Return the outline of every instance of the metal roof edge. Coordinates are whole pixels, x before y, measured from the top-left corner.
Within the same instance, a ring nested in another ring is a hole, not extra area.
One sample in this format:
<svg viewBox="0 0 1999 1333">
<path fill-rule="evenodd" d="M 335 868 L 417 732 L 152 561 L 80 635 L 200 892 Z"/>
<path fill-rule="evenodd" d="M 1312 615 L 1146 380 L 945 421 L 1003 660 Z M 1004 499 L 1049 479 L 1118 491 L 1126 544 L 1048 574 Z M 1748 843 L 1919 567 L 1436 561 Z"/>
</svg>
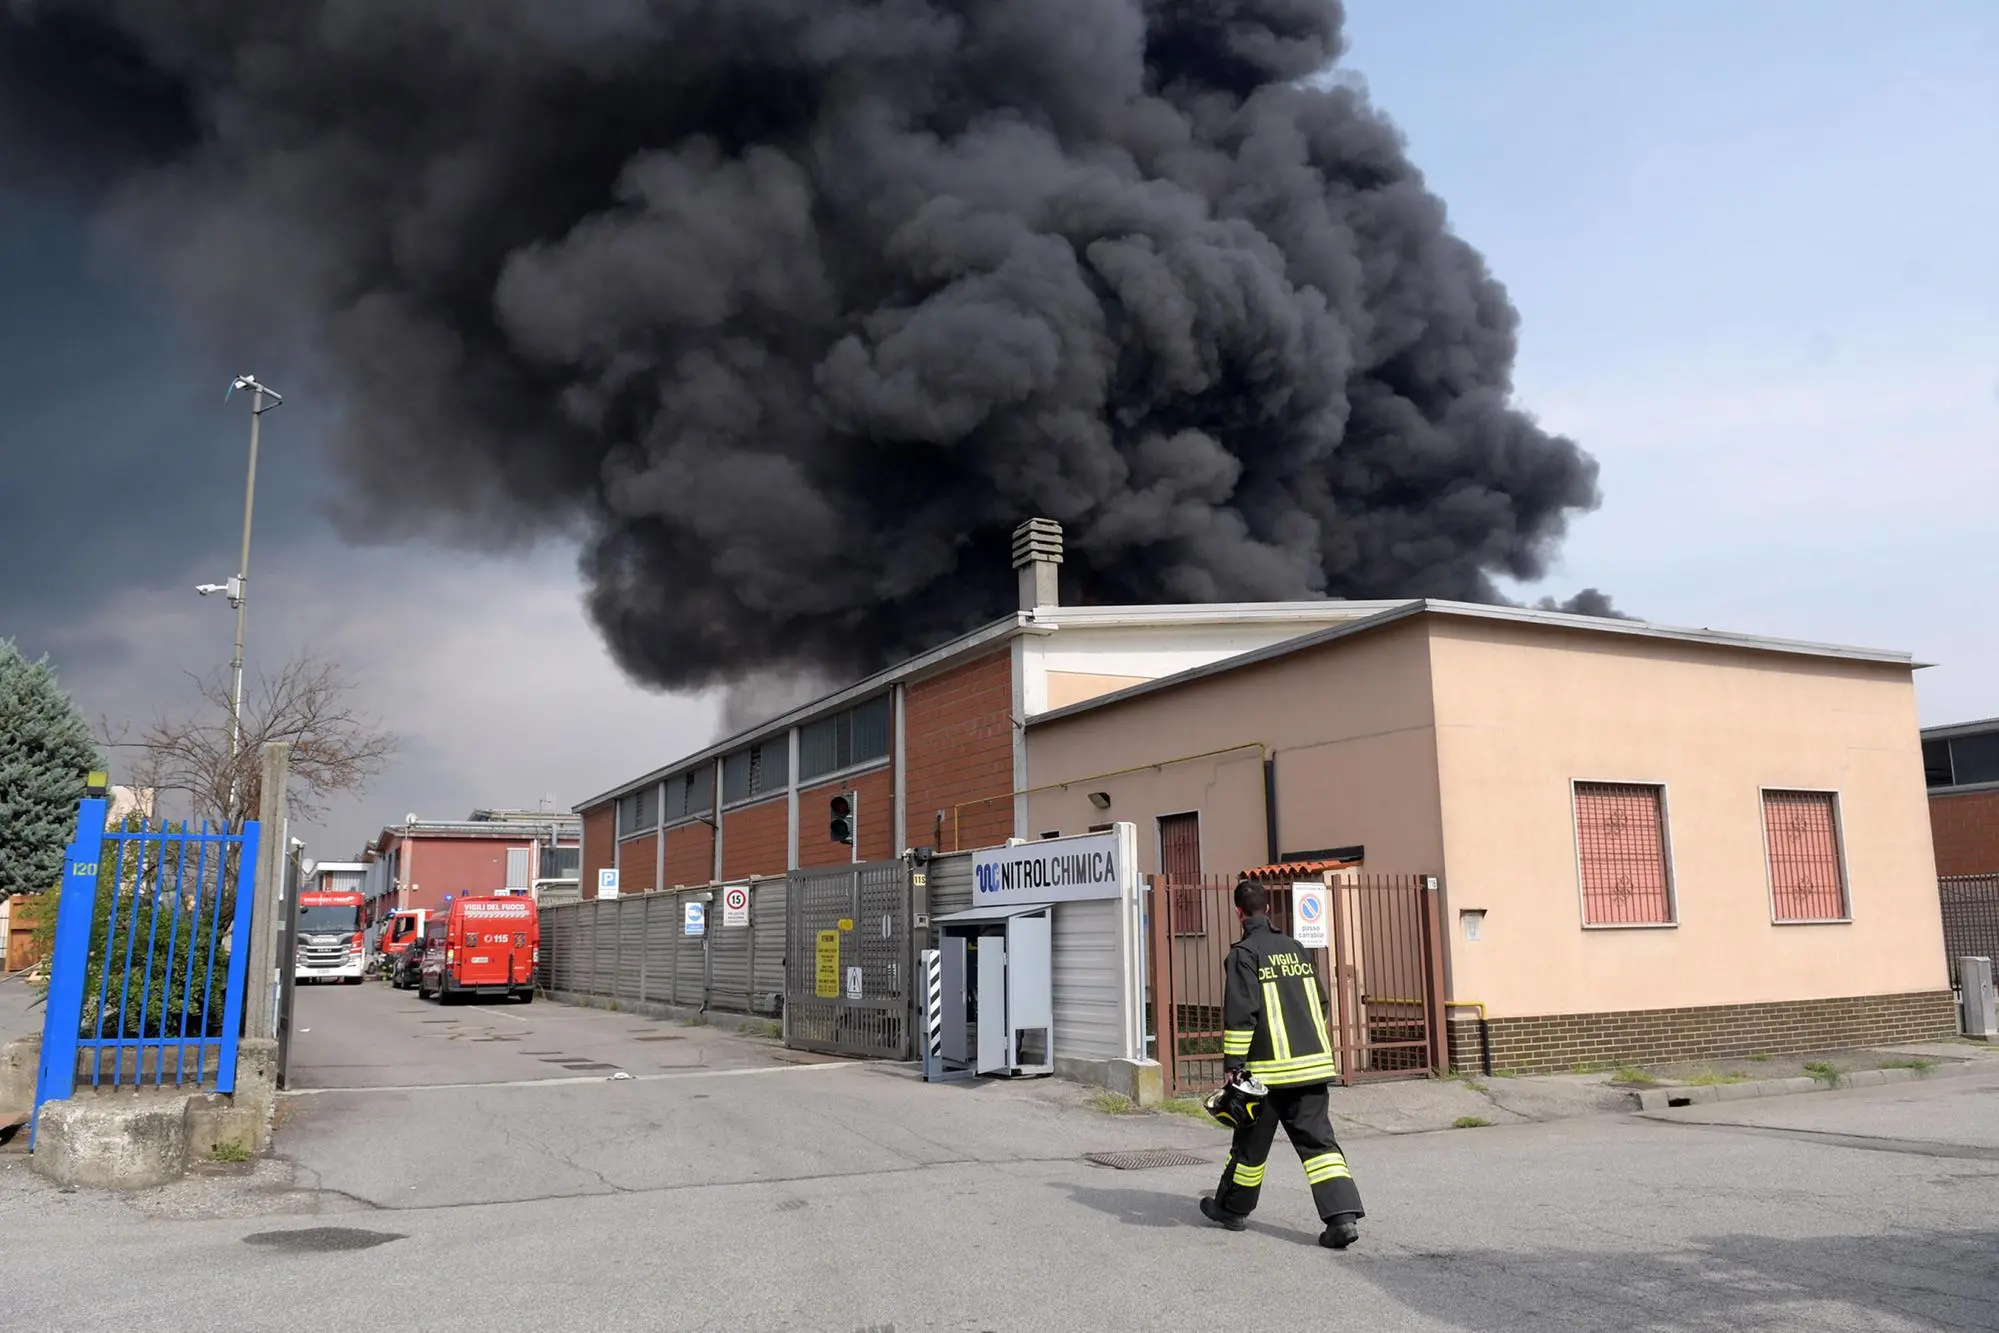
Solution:
<svg viewBox="0 0 1999 1333">
<path fill-rule="evenodd" d="M 1033 627 L 1028 613 L 1016 612 L 820 698 L 718 741 L 701 750 L 680 757 L 641 776 L 573 805 L 572 812 L 577 815 L 683 770 L 719 758 L 736 749 L 781 732 L 820 714 L 859 700 L 883 688 L 921 676 L 959 656 Z"/>
<path fill-rule="evenodd" d="M 1744 650 L 1915 667 L 1911 653 L 1895 651 L 1857 648 L 1719 631 L 1662 626 L 1649 622 L 1432 599 L 1413 599 L 1388 605 L 1381 611 L 1285 640 L 1251 652 L 1237 655 L 1026 718 L 1027 726 L 1053 722 L 1224 672 L 1285 656 L 1426 613 L 1538 625 L 1545 628 L 1591 631 Z"/>
<path fill-rule="evenodd" d="M 1913 666 L 1913 655 L 1907 651 L 1868 648 L 1697 628 L 1663 625 L 1648 621 L 1586 616 L 1571 613 L 1426 598 L 1425 607 L 1441 614 L 1607 633 L 1795 655 Z"/>
<path fill-rule="evenodd" d="M 1352 601 L 1328 598 L 1310 601 L 1255 603 L 1190 603 L 1155 606 L 1058 606 L 1035 609 L 1035 623 L 1058 628 L 1066 624 L 1078 627 L 1166 627 L 1189 624 L 1269 623 L 1324 620 L 1331 617 L 1350 619 L 1408 600 L 1394 599 Z"/>
<path fill-rule="evenodd" d="M 1999 731 L 1999 716 L 1955 723 L 1939 724 L 1919 729 L 1923 740 L 1947 739 L 1984 734 L 1990 732 Z"/>
</svg>

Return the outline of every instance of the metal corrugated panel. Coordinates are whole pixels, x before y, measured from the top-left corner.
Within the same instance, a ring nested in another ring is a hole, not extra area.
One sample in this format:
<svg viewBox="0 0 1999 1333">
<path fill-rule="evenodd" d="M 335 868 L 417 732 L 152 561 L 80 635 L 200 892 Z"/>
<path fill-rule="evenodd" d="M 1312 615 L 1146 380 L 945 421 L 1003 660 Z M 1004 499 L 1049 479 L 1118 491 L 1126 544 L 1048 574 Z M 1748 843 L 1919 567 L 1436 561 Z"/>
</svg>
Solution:
<svg viewBox="0 0 1999 1333">
<path fill-rule="evenodd" d="M 593 903 L 587 926 L 593 937 L 593 965 L 591 976 L 590 994 L 609 997 L 614 992 L 616 957 L 616 938 L 613 932 L 613 916 L 618 900 L 597 899 Z"/>
<path fill-rule="evenodd" d="M 574 909 L 545 910 L 540 913 L 541 937 L 540 984 L 549 991 L 565 991 L 570 987 L 569 975 L 573 970 L 573 953 L 575 946 Z"/>
<path fill-rule="evenodd" d="M 709 1006 L 734 1011 L 747 1011 L 750 1007 L 751 931 L 747 926 L 731 928 L 723 925 L 720 907 L 722 892 L 716 891 L 714 900 L 715 914 L 706 924 L 710 935 L 708 950 L 710 977 Z"/>
<path fill-rule="evenodd" d="M 786 935 L 786 882 L 778 881 L 753 885 L 751 892 L 751 926 L 753 958 L 753 988 L 760 995 L 782 995 L 784 990 Z"/>
<path fill-rule="evenodd" d="M 936 856 L 928 863 L 928 913 L 932 918 L 952 912 L 971 909 L 973 902 L 972 853 L 967 852 Z"/>
<path fill-rule="evenodd" d="M 671 895 L 652 894 L 641 899 L 645 946 L 645 987 L 641 999 L 654 1002 L 671 1002 L 675 992 L 677 930 L 679 925 L 675 898 Z"/>
<path fill-rule="evenodd" d="M 685 904 L 703 901 L 704 894 L 690 891 L 674 895 L 675 909 L 672 927 L 675 933 L 675 959 L 676 973 L 673 995 L 674 1003 L 689 1007 L 701 1007 L 706 1001 L 706 935 L 690 936 L 684 932 Z"/>
<path fill-rule="evenodd" d="M 639 998 L 644 957 L 644 898 L 617 899 L 614 913 L 618 942 L 615 997 L 635 1001 Z"/>
<path fill-rule="evenodd" d="M 587 994 L 594 982 L 594 957 L 595 935 L 591 928 L 595 906 L 593 902 L 580 903 L 573 922 L 574 936 L 573 961 L 570 971 L 568 989 L 578 994 Z"/>
<path fill-rule="evenodd" d="M 1115 900 L 1060 903 L 1054 906 L 1053 953 L 1054 1048 L 1056 1055 L 1100 1059 L 1124 1057 L 1120 1001 L 1124 974 L 1118 948 L 1119 905 Z"/>
</svg>

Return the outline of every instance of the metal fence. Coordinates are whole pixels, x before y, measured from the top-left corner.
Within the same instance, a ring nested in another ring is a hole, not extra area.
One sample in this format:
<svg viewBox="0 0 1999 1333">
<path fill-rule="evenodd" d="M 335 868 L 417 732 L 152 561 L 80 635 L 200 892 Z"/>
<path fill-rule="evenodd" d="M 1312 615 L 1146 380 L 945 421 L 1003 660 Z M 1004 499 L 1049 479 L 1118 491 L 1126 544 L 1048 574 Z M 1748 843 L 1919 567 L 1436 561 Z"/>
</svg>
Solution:
<svg viewBox="0 0 1999 1333">
<path fill-rule="evenodd" d="M 1344 1083 L 1444 1071 L 1446 1059 L 1436 881 L 1428 876 L 1334 876 L 1329 885 L 1330 949 L 1307 950 L 1333 1003 L 1328 1020 Z M 1240 934 L 1232 898 L 1235 878 L 1173 879 L 1154 877 L 1147 886 L 1149 1019 L 1154 1052 L 1169 1090 L 1178 1094 L 1214 1088 L 1222 1077 L 1222 993 L 1224 959 Z M 1270 883 L 1272 924 L 1280 931 L 1291 931 L 1291 887 Z"/>
<path fill-rule="evenodd" d="M 1941 877 L 1938 882 L 1946 957 L 1953 985 L 1958 984 L 1958 958 L 1965 956 L 1983 956 L 1999 961 L 1999 874 L 1994 875 Z"/>
<path fill-rule="evenodd" d="M 613 1001 L 662 1004 L 691 1009 L 773 1014 L 781 1012 L 784 989 L 786 882 L 775 880 L 738 885 L 646 894 L 543 906 L 539 983 L 548 991 Z M 725 925 L 724 897 L 729 886 L 743 889 L 748 899 L 747 926 Z"/>
<path fill-rule="evenodd" d="M 237 830 L 130 820 L 123 827 L 106 830 L 106 801 L 93 799 L 80 802 L 77 828 L 65 855 L 35 1104 L 70 1097 L 85 1080 L 93 1087 L 166 1086 L 233 1091 L 243 1010 L 254 870 L 261 831 L 254 821 Z"/>
<path fill-rule="evenodd" d="M 916 957 L 912 943 L 912 889 L 908 865 L 901 860 L 792 871 L 788 917 L 790 984 L 786 1002 L 786 1044 L 805 1049 L 899 1060 L 910 1058 Z"/>
</svg>

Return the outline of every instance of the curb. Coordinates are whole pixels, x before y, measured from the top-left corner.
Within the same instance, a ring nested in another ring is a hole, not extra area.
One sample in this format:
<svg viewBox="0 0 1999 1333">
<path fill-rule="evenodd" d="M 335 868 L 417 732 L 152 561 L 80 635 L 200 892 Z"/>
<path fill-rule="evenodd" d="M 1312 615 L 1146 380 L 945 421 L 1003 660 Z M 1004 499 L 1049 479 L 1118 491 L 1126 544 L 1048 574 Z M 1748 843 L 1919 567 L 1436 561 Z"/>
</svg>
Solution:
<svg viewBox="0 0 1999 1333">
<path fill-rule="evenodd" d="M 1639 1112 L 1659 1111 L 1687 1106 L 1853 1088 L 1875 1087 L 1999 1070 L 1999 1063 L 1974 1060 L 1936 1066 L 1926 1070 L 1903 1068 L 1861 1070 L 1843 1074 L 1836 1084 L 1828 1084 L 1808 1076 L 1730 1084 L 1658 1088 L 1637 1092 Z"/>
</svg>

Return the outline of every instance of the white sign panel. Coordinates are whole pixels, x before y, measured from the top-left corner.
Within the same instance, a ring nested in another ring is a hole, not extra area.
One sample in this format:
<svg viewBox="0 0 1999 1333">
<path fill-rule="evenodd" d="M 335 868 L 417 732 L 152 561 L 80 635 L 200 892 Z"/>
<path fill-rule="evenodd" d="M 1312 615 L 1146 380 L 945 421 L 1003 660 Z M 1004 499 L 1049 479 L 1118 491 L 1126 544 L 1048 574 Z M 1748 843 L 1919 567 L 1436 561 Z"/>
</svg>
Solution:
<svg viewBox="0 0 1999 1333">
<path fill-rule="evenodd" d="M 724 915 L 722 924 L 726 928 L 748 927 L 749 922 L 749 897 L 747 888 L 740 886 L 729 886 L 723 892 Z"/>
<path fill-rule="evenodd" d="M 1119 865 L 1118 840 L 1115 831 L 980 850 L 974 853 L 974 906 L 1116 899 L 1120 894 L 1126 868 Z"/>
<path fill-rule="evenodd" d="M 598 886 L 597 897 L 602 898 L 617 898 L 619 894 L 619 878 L 617 868 L 601 868 L 598 873 Z"/>
<path fill-rule="evenodd" d="M 863 984 L 863 969 L 859 966 L 849 966 L 846 970 L 846 998 L 857 1000 L 862 998 Z"/>
<path fill-rule="evenodd" d="M 1329 911 L 1327 890 L 1323 884 L 1293 884 L 1292 889 L 1292 915 L 1293 937 L 1306 948 L 1317 949 L 1328 948 Z"/>
<path fill-rule="evenodd" d="M 698 902 L 686 902 L 684 906 L 684 922 L 683 933 L 687 936 L 700 936 L 705 934 L 705 904 Z"/>
</svg>

